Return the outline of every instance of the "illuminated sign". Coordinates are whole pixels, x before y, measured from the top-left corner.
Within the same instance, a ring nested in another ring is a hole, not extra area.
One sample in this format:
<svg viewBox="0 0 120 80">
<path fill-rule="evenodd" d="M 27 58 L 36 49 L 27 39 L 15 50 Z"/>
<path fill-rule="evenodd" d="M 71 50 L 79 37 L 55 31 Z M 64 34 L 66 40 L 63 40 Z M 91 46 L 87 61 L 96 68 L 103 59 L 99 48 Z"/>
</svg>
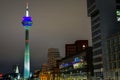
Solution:
<svg viewBox="0 0 120 80">
<path fill-rule="evenodd" d="M 80 62 L 80 58 L 76 57 L 74 60 L 74 62 Z"/>
<path fill-rule="evenodd" d="M 74 69 L 83 68 L 88 64 L 85 62 L 81 62 L 73 64 Z"/>
<path fill-rule="evenodd" d="M 70 66 L 70 64 L 68 63 L 64 63 L 60 65 L 60 68 L 62 68 Z"/>
<path fill-rule="evenodd" d="M 74 69 L 77 69 L 82 67 L 82 64 L 80 63 L 76 63 L 74 64 L 73 65 Z"/>
<path fill-rule="evenodd" d="M 74 57 L 74 62 L 72 63 L 76 63 L 84 61 L 83 60 L 82 56 L 81 58 L 77 57 L 75 59 Z"/>
<path fill-rule="evenodd" d="M 59 67 L 60 69 L 63 68 L 70 66 L 72 66 L 76 69 L 79 68 L 83 68 L 82 67 L 87 64 L 84 63 L 86 63 L 83 58 L 83 56 L 79 57 L 75 57 L 73 60 L 73 61 L 66 63 L 62 63 Z"/>
</svg>

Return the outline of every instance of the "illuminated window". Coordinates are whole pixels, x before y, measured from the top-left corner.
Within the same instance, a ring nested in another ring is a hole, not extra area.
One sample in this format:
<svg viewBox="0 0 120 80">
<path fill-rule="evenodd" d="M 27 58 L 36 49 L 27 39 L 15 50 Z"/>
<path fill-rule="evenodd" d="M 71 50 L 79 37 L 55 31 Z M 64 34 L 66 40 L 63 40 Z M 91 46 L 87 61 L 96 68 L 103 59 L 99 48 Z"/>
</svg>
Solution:
<svg viewBox="0 0 120 80">
<path fill-rule="evenodd" d="M 120 23 L 120 10 L 118 10 L 116 11 L 117 17 L 117 21 L 119 21 Z"/>
</svg>

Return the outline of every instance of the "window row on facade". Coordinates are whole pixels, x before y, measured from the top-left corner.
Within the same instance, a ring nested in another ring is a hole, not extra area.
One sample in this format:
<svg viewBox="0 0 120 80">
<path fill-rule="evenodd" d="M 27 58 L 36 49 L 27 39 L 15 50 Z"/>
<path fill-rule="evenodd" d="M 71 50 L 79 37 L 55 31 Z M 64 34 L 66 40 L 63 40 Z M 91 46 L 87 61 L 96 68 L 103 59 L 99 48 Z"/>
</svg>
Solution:
<svg viewBox="0 0 120 80">
<path fill-rule="evenodd" d="M 112 69 L 120 69 L 120 61 L 115 61 L 117 62 L 110 62 L 109 65 L 110 65 L 109 68 Z"/>
</svg>

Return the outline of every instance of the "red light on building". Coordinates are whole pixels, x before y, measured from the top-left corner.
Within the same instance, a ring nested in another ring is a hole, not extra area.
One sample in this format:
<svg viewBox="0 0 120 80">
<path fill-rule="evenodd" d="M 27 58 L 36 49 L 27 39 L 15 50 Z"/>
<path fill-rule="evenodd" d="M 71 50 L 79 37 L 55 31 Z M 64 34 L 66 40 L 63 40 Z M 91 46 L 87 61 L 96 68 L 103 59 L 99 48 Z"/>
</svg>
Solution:
<svg viewBox="0 0 120 80">
<path fill-rule="evenodd" d="M 0 79 L 4 76 L 2 75 L 4 74 L 0 73 Z"/>
</svg>

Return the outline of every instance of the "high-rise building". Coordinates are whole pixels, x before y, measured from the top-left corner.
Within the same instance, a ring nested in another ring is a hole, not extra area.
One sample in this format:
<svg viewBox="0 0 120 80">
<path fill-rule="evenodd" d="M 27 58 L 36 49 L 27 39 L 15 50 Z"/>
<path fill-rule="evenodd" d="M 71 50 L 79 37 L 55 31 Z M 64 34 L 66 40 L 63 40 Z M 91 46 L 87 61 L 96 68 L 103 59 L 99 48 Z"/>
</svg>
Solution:
<svg viewBox="0 0 120 80">
<path fill-rule="evenodd" d="M 59 51 L 57 48 L 49 48 L 48 51 L 48 64 L 50 67 L 51 68 L 58 66 L 57 65 L 57 60 L 60 60 L 60 56 Z"/>
<path fill-rule="evenodd" d="M 120 74 L 120 33 L 116 33 L 118 34 L 110 35 L 112 36 L 108 37 L 107 42 L 107 47 L 106 51 L 107 49 L 108 61 L 108 66 L 109 64 L 108 69 L 108 78 L 111 79 L 116 80 L 120 80 L 120 76 L 119 78 Z"/>
<path fill-rule="evenodd" d="M 107 37 L 115 33 L 120 32 L 120 0 L 87 0 L 88 14 L 89 17 L 91 17 L 91 25 L 92 37 L 93 53 L 93 58 L 94 72 L 95 80 L 99 80 L 101 78 L 107 79 L 105 78 L 107 78 L 108 62 L 108 57 L 106 52 L 106 48 L 107 44 L 106 46 Z"/>
<path fill-rule="evenodd" d="M 33 17 L 29 16 L 28 6 L 28 2 L 26 2 L 26 15 L 23 17 L 22 24 L 25 29 L 25 48 L 24 61 L 24 77 L 25 79 L 29 79 L 30 77 L 30 54 L 29 41 L 29 32 L 30 28 L 32 25 L 32 18 Z"/>
</svg>

